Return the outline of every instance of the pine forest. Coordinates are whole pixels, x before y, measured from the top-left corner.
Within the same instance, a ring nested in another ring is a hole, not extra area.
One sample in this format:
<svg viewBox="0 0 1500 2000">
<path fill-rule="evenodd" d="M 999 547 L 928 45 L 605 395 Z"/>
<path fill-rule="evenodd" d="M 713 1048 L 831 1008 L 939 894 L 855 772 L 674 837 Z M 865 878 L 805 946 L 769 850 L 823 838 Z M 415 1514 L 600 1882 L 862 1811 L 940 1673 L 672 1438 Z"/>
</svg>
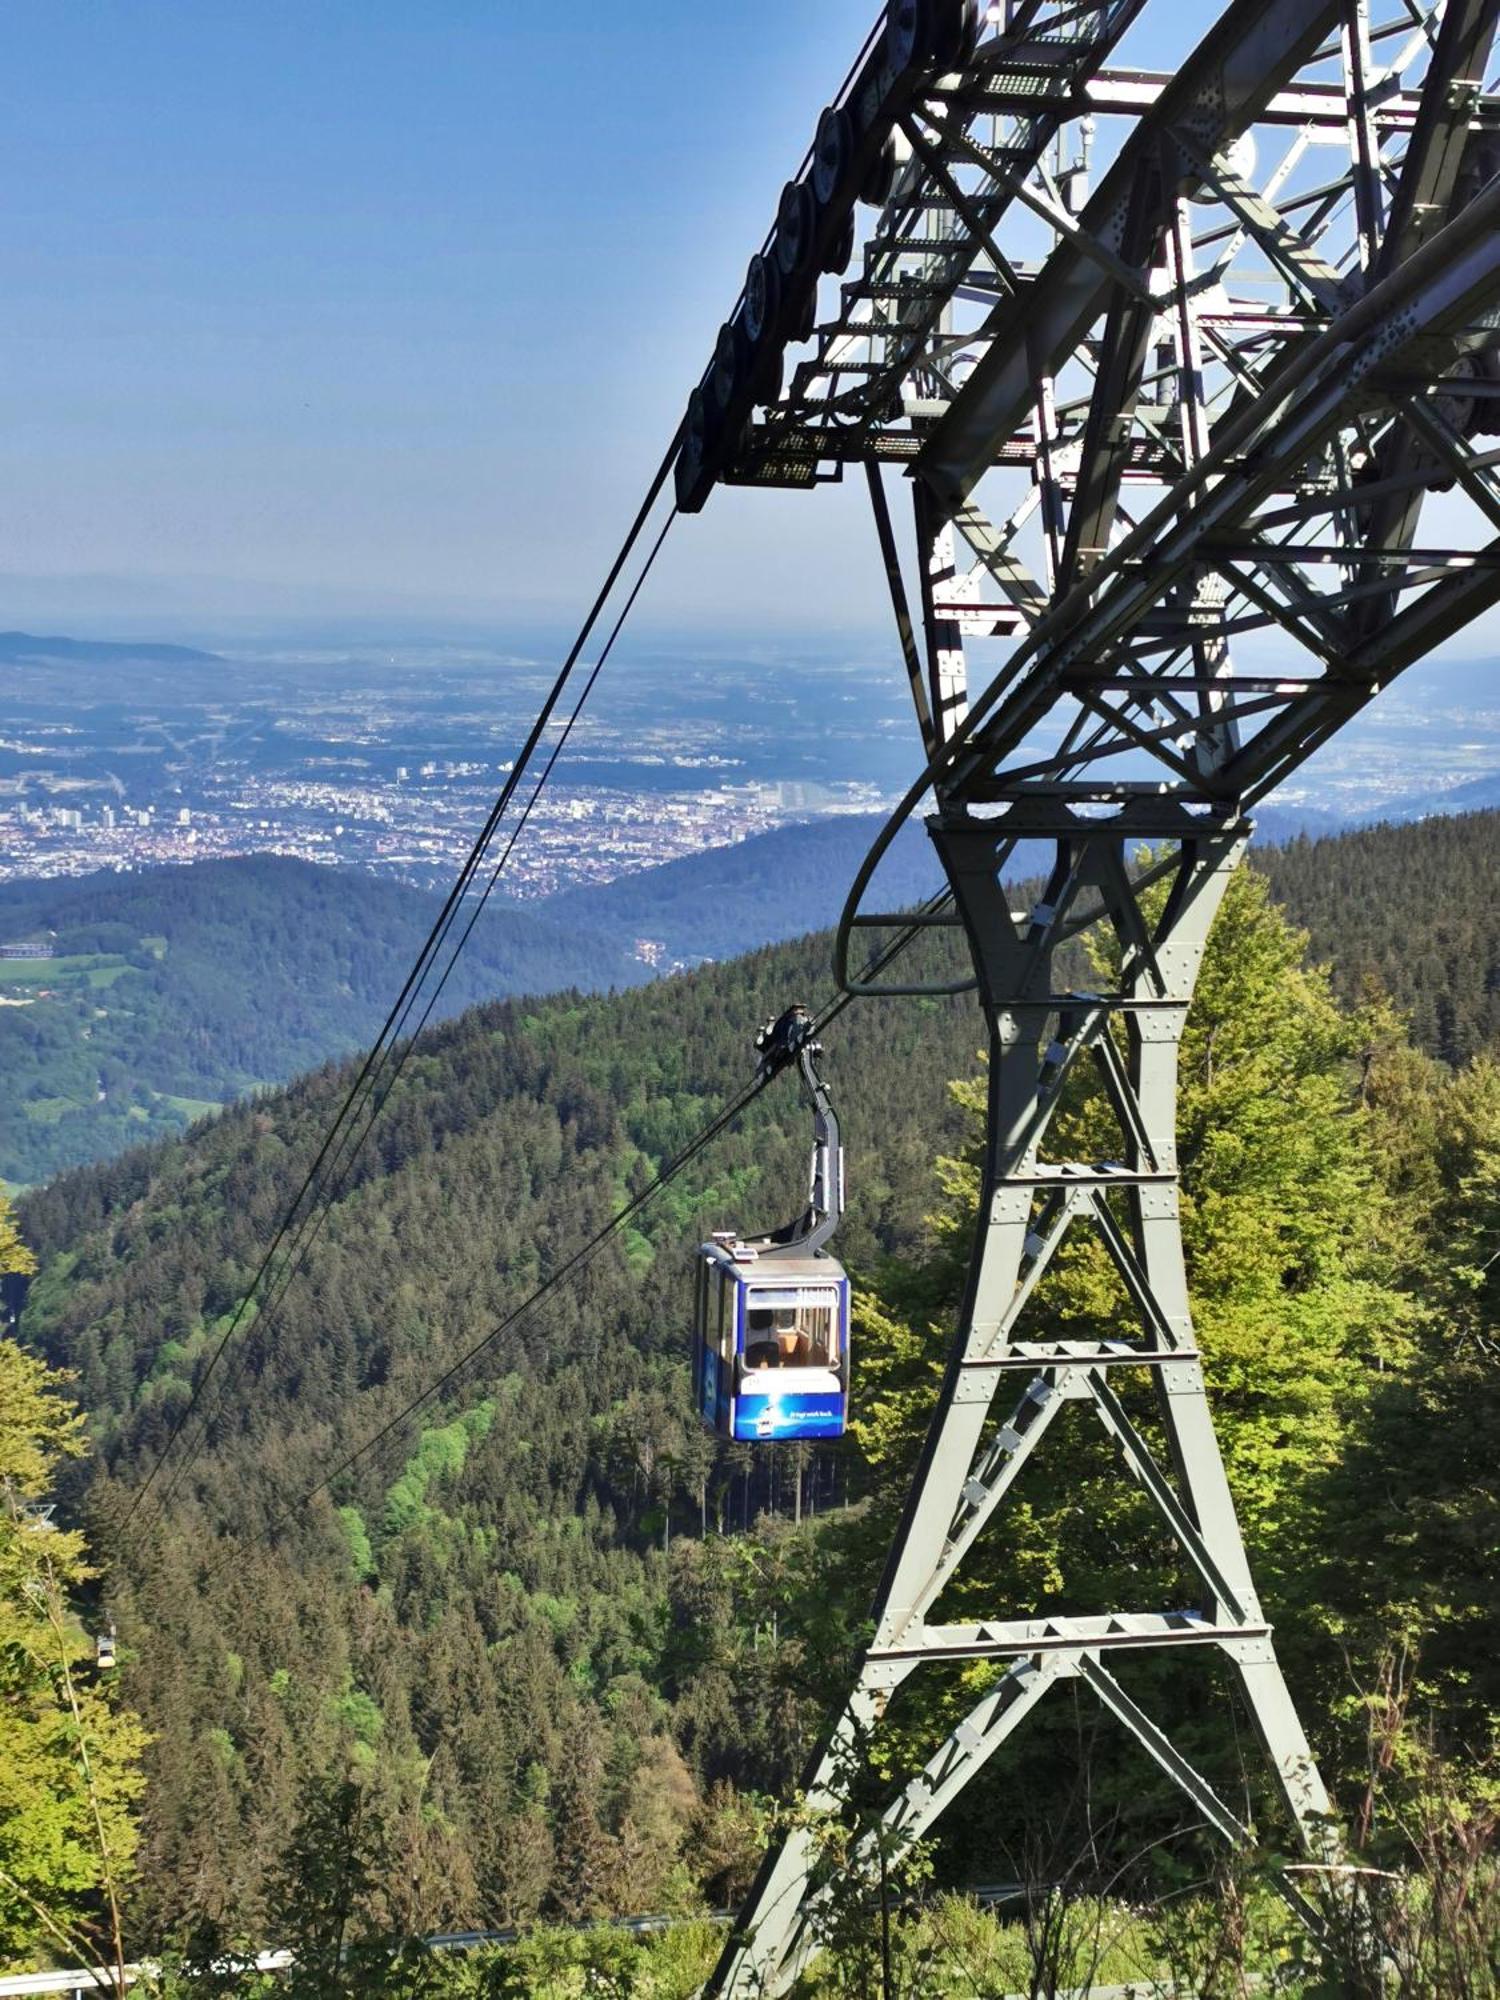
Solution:
<svg viewBox="0 0 1500 2000">
<path fill-rule="evenodd" d="M 965 996 L 854 1004 L 825 1037 L 848 1158 L 850 1209 L 837 1241 L 854 1283 L 853 1433 L 834 1446 L 725 1446 L 694 1415 L 685 1339 L 694 1247 L 713 1229 L 779 1223 L 803 1198 L 808 1123 L 789 1079 L 776 1084 L 534 1313 L 516 1308 L 664 1166 L 748 1078 L 753 1029 L 792 1001 L 829 998 L 829 937 L 821 933 L 606 996 L 492 1000 L 426 1032 L 285 1294 L 239 1325 L 235 1310 L 353 1072 L 332 1063 L 170 1137 L 35 1187 L 7 1211 L 0 1256 L 20 1324 L 0 1350 L 0 1621 L 0 1964 L 154 1961 L 163 1992 L 692 1994 L 843 1688 L 936 1391 L 975 1221 L 983 1069 L 979 1013 Z M 866 1901 L 831 1894 L 810 1993 L 1044 1994 L 1111 1980 L 1156 1993 L 1380 1993 L 1382 1957 L 1412 1996 L 1493 1994 L 1498 1962 L 1500 1440 L 1500 923 L 1493 903 L 1500 816 L 1478 814 L 1267 848 L 1233 878 L 1187 1023 L 1179 1136 L 1194 1317 L 1230 1478 L 1282 1659 L 1369 1890 L 1327 1893 L 1328 1948 L 1316 1958 L 1267 1885 L 1287 1835 L 1219 1670 L 1143 1657 L 1121 1674 L 1257 1830 L 1250 1854 L 1226 1854 L 1154 1768 L 1080 1698 L 1043 1710 L 901 1868 L 877 1925 Z M 1172 1598 L 1175 1556 L 1096 1429 L 1064 1420 L 988 1530 L 953 1604 L 1006 1602 L 1014 1616 Z M 903 1693 L 883 1737 L 885 1766 L 821 1834 L 835 1862 L 951 1708 L 994 1670 L 971 1663 Z M 1116 1307 L 1111 1270 L 1082 1242 L 1053 1260 L 1029 1310 L 1058 1336 L 1099 1337 Z M 1080 1073 L 1058 1114 L 1083 1158 L 1104 1108 Z M 209 1357 L 234 1324 L 225 1367 L 155 1472 Z M 267 1946 L 294 1949 L 290 1974 L 243 1970 Z M 423 1939 L 491 1932 L 471 1950 L 431 1951 Z M 118 1664 L 101 1672 L 93 1635 L 113 1628 Z M 414 1420 L 392 1421 L 418 1390 L 445 1378 Z"/>
</svg>

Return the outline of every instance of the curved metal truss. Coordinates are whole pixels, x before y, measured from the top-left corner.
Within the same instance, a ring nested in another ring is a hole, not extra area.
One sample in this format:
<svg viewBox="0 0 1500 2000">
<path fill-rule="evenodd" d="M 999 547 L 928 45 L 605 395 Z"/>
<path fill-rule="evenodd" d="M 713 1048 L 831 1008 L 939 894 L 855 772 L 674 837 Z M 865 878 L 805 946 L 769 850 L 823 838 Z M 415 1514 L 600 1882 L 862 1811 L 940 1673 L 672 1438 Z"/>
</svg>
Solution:
<svg viewBox="0 0 1500 2000">
<path fill-rule="evenodd" d="M 868 481 L 927 764 L 857 883 L 842 932 L 882 919 L 857 907 L 893 828 L 923 802 L 967 934 L 991 1041 L 991 1096 L 979 1238 L 937 1411 L 875 1608 L 875 1637 L 808 1784 L 812 1802 L 829 1804 L 897 1688 L 933 1661 L 994 1662 L 987 1691 L 888 1808 L 881 1848 L 919 1838 L 1054 1684 L 1083 1683 L 1228 1838 L 1245 1829 L 1105 1663 L 1114 1652 L 1208 1646 L 1230 1661 L 1304 1845 L 1327 1858 L 1337 1837 L 1250 1575 L 1194 1343 L 1182 1258 L 1175 1126 L 1177 1045 L 1211 919 L 1249 831 L 1248 812 L 1389 681 L 1500 601 L 1500 100 L 1485 82 L 1500 1 L 1232 0 L 1203 36 L 1181 0 L 1008 0 L 979 12 L 963 0 L 893 0 L 828 114 L 694 396 L 677 473 L 679 505 L 699 507 L 716 481 L 812 487 L 859 463 Z M 941 1594 L 1068 1402 L 1092 1409 L 1172 1538 L 1194 1594 L 1188 1606 L 943 1624 Z M 783 1992 L 816 1944 L 813 1836 L 797 1832 L 768 1858 L 710 1990 L 735 1995 Z M 1115 1339 L 1063 1343 L 1027 1316 L 1038 1280 L 1070 1229 L 1095 1231 L 1129 1301 Z M 1046 1143 L 1061 1083 L 1080 1061 L 1097 1065 L 1120 1132 L 1109 1161 L 1056 1158 Z M 1049 843 L 1051 880 L 1035 908 L 1013 911 L 999 876 L 1020 841 Z M 1061 949 L 1092 929 L 1110 935 L 1106 990 L 1072 990 Z M 911 485 L 913 543 L 903 551 L 885 483 L 894 465 Z M 1162 1453 L 1140 1428 L 1132 1384 L 1150 1383 Z M 865 231 L 850 226 L 860 195 L 878 198 Z M 835 301 L 817 272 L 845 265 Z"/>
</svg>

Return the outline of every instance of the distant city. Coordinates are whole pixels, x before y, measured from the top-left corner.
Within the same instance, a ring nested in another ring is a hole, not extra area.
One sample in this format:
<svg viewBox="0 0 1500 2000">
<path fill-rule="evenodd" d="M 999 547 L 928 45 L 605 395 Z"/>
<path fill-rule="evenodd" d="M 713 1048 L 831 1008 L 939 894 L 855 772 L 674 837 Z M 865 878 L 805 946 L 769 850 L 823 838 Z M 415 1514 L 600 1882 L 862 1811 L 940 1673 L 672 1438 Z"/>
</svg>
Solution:
<svg viewBox="0 0 1500 2000">
<path fill-rule="evenodd" d="M 215 856 L 271 852 L 363 868 L 425 887 L 450 880 L 502 785 L 550 678 L 550 667 L 466 651 L 458 658 L 433 651 L 371 658 L 318 655 L 7 661 L 11 686 L 0 744 L 0 879 L 136 869 Z M 899 794 L 912 756 L 902 688 L 882 689 L 868 664 L 821 663 L 816 669 L 665 659 L 622 664 L 577 726 L 505 867 L 508 892 L 528 899 L 595 882 L 796 821 L 877 807 Z M 526 782 L 510 825 L 531 793 Z"/>
<path fill-rule="evenodd" d="M 69 876 L 264 851 L 356 867 L 428 888 L 447 883 L 485 818 L 551 680 L 551 662 L 463 646 L 362 653 L 303 650 L 225 654 L 0 637 L 0 657 L 9 685 L 0 737 L 0 879 Z M 797 821 L 882 807 L 901 795 L 918 762 L 901 674 L 874 648 L 870 657 L 753 660 L 665 654 L 612 663 L 505 866 L 507 892 L 531 899 L 620 875 Z M 1307 767 L 1263 815 L 1268 834 L 1500 803 L 1500 699 L 1487 664 L 1419 668 Z"/>
</svg>

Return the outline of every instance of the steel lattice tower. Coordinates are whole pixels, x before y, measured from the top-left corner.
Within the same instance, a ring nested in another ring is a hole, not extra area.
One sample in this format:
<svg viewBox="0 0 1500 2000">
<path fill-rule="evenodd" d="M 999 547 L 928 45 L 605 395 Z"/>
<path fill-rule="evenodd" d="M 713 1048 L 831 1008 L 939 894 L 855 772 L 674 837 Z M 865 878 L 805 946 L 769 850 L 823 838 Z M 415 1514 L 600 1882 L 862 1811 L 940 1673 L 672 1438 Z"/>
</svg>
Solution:
<svg viewBox="0 0 1500 2000">
<path fill-rule="evenodd" d="M 852 934 L 888 919 L 859 906 L 890 835 L 920 805 L 948 875 L 989 1034 L 991 1084 L 978 1239 L 941 1395 L 874 1610 L 875 1635 L 807 1785 L 812 1803 L 836 1803 L 846 1765 L 906 1680 L 932 1661 L 995 1661 L 1000 1675 L 886 1811 L 885 1847 L 919 1838 L 1056 1684 L 1081 1682 L 1230 1840 L 1246 1829 L 1117 1679 L 1114 1653 L 1208 1646 L 1230 1663 L 1294 1822 L 1314 1858 L 1336 1849 L 1328 1800 L 1284 1681 L 1247 1561 L 1194 1340 L 1181 1243 L 1176 1128 L 1178 1046 L 1207 934 L 1257 804 L 1387 683 L 1500 600 L 1500 353 L 1500 99 L 1484 87 L 1499 0 L 1397 1 L 1376 21 L 1363 0 L 1233 0 L 1207 30 L 1174 0 L 893 1 L 828 111 L 691 402 L 676 479 L 680 506 L 700 508 L 716 481 L 809 487 L 859 466 L 867 480 L 927 765 L 860 875 L 840 933 L 846 983 Z M 941 1594 L 1069 1401 L 1093 1410 L 1197 1581 L 1189 1606 L 943 1623 Z M 735 1996 L 782 1992 L 815 1945 L 812 1835 L 795 1834 L 769 1856 L 709 1990 Z M 1080 1228 L 1097 1232 L 1131 1307 L 1114 1337 L 1098 1343 L 1020 1338 L 1018 1321 L 1061 1241 Z M 1056 1158 L 1047 1138 L 1063 1080 L 1080 1063 L 1096 1064 L 1120 1134 L 1109 1161 Z M 1112 933 L 1117 974 L 1106 991 L 1069 990 L 1061 950 L 1092 930 Z M 1033 909 L 1015 912 L 1000 877 L 1020 843 L 1047 843 L 1051 880 Z M 1165 1460 L 1131 1418 L 1120 1371 L 1153 1385 Z M 913 505 L 908 547 L 891 517 L 888 468 L 905 473 Z M 831 302 L 819 271 L 848 271 Z"/>
</svg>

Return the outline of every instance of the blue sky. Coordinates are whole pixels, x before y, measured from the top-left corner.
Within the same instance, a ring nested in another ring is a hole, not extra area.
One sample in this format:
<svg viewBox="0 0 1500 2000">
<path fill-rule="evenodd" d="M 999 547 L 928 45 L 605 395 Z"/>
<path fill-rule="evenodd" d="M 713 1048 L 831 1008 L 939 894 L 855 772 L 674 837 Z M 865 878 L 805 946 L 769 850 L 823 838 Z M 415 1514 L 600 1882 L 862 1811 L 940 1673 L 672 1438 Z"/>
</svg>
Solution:
<svg viewBox="0 0 1500 2000">
<path fill-rule="evenodd" d="M 548 620 L 584 599 L 659 455 L 776 199 L 876 11 L 870 0 L 767 0 L 742 10 L 680 0 L 625 0 L 613 7 L 399 0 L 161 0 L 21 0 L 5 9 L 6 117 L 1 121 L 0 560 L 14 623 L 47 610 L 81 628 L 178 609 L 187 620 L 250 611 L 505 613 Z M 722 494 L 673 551 L 650 610 L 663 621 L 876 626 L 881 615 L 855 509 L 843 497 Z"/>
</svg>

